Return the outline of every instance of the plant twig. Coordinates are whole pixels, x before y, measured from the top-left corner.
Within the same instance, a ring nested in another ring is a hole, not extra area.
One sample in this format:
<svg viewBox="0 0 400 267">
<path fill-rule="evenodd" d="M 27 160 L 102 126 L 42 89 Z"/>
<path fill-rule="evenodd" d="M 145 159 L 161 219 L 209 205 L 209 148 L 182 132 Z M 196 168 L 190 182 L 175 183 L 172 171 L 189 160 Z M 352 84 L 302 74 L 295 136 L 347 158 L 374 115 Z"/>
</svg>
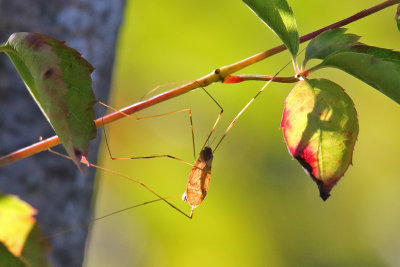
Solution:
<svg viewBox="0 0 400 267">
<path fill-rule="evenodd" d="M 224 83 L 230 84 L 233 83 L 237 83 L 250 80 L 264 81 L 268 81 L 273 79 L 273 82 L 284 83 L 294 83 L 299 81 L 299 78 L 293 76 L 291 77 L 276 77 L 268 75 L 256 75 L 249 74 L 245 75 L 228 75 L 228 76 L 224 78 Z"/>
<path fill-rule="evenodd" d="M 229 75 L 269 57 L 279 53 L 287 49 L 285 45 L 281 45 L 257 54 L 230 65 L 219 68 L 215 70 L 211 73 L 196 80 L 145 100 L 119 110 L 122 112 L 115 112 L 96 120 L 96 127 L 100 127 L 107 124 L 122 118 L 124 117 L 123 113 L 128 114 L 132 114 L 141 110 L 186 93 L 200 87 L 200 86 L 205 87 L 215 82 L 222 81 Z M 308 41 L 314 38 L 320 34 L 330 29 L 338 28 L 377 12 L 390 6 L 400 3 L 400 0 L 388 0 L 370 8 L 357 13 L 352 16 L 330 25 L 300 37 L 300 43 Z M 61 143 L 56 135 L 47 139 L 31 145 L 9 154 L 0 158 L 0 167 L 30 156 Z"/>
</svg>

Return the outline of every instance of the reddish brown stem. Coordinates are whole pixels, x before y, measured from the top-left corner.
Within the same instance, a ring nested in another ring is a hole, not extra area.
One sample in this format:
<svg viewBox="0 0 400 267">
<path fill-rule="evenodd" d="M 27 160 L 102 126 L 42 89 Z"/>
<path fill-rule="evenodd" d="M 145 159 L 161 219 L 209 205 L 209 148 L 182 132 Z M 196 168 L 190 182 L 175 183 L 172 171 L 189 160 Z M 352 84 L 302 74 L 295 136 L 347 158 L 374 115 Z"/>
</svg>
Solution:
<svg viewBox="0 0 400 267">
<path fill-rule="evenodd" d="M 163 93 L 141 102 L 139 102 L 125 108 L 121 109 L 121 112 L 115 112 L 108 115 L 95 121 L 97 127 L 101 127 L 104 120 L 104 125 L 124 117 L 122 113 L 131 114 L 172 98 L 173 98 L 186 93 L 201 86 L 205 87 L 212 83 L 219 81 L 223 81 L 224 78 L 244 68 L 260 61 L 266 58 L 286 50 L 285 45 L 281 45 L 257 54 L 243 60 L 227 66 L 222 67 L 203 77 L 197 80 Z M 300 43 L 308 41 L 314 38 L 323 32 L 332 29 L 338 28 L 377 12 L 392 5 L 400 3 L 400 0 L 389 0 L 368 9 L 366 9 L 350 17 L 300 37 Z M 56 135 L 47 139 L 26 147 L 0 158 L 0 167 L 13 162 L 30 156 L 61 143 Z"/>
<path fill-rule="evenodd" d="M 294 83 L 300 80 L 294 76 L 290 77 L 276 77 L 268 75 L 255 75 L 249 74 L 251 75 L 246 74 L 248 75 L 228 75 L 228 76 L 224 78 L 224 83 L 230 84 L 233 83 L 237 83 L 250 80 L 264 81 L 268 81 L 273 79 L 273 82 L 284 83 Z"/>
</svg>

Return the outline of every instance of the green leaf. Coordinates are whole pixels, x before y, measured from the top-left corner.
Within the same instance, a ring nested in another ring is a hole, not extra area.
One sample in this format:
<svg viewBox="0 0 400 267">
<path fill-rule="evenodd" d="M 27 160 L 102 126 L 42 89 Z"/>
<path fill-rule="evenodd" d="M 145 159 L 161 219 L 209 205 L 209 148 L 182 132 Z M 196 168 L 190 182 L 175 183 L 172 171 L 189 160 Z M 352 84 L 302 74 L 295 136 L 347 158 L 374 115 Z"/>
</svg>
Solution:
<svg viewBox="0 0 400 267">
<path fill-rule="evenodd" d="M 285 0 L 243 0 L 246 5 L 277 35 L 287 47 L 291 54 L 294 59 L 297 55 L 299 47 L 299 38 L 296 21 L 291 8 Z"/>
<path fill-rule="evenodd" d="M 93 105 L 97 102 L 91 87 L 92 82 L 90 75 L 94 69 L 78 52 L 61 42 L 43 34 L 35 33 L 21 33 L 12 34 L 7 43 L 2 47 L 13 63 L 31 94 L 54 129 L 64 147 L 79 168 L 81 168 L 79 162 L 82 155 L 86 156 L 89 148 L 89 141 L 96 136 L 96 128 L 94 122 L 94 114 Z"/>
<path fill-rule="evenodd" d="M 348 73 L 373 87 L 400 104 L 400 52 L 394 51 L 387 49 L 363 45 L 355 45 L 351 47 L 341 50 L 326 57 L 322 63 L 310 69 L 311 71 L 327 67 L 334 67 L 342 70 Z"/>
<path fill-rule="evenodd" d="M 17 256 L 20 256 L 26 240 L 29 234 L 35 223 L 35 218 L 33 217 L 36 213 L 36 210 L 27 203 L 21 200 L 17 197 L 12 195 L 4 195 L 0 194 L 0 242 L 3 242 L 11 253 Z"/>
<path fill-rule="evenodd" d="M 46 253 L 50 251 L 50 247 L 49 244 L 42 234 L 40 230 L 39 225 L 36 223 L 30 233 L 25 243 L 22 253 L 22 257 L 28 262 L 30 267 L 48 267 L 52 266 L 47 262 Z"/>
<path fill-rule="evenodd" d="M 12 254 L 2 242 L 0 242 L 0 262 L 2 267 L 27 267 L 27 264 L 22 260 L 24 259 L 19 258 Z"/>
<path fill-rule="evenodd" d="M 309 43 L 306 49 L 305 58 L 303 64 L 303 68 L 310 59 L 324 59 L 331 54 L 345 48 L 347 48 L 357 44 L 360 37 L 356 35 L 352 34 L 346 34 L 347 29 L 343 28 L 339 28 L 337 29 L 329 30 L 322 33 L 312 40 Z"/>
<path fill-rule="evenodd" d="M 351 99 L 340 86 L 326 79 L 315 79 L 311 80 L 303 80 L 297 83 L 288 96 L 285 102 L 281 125 L 283 129 L 284 138 L 289 151 L 293 157 L 297 159 L 309 175 L 317 184 L 320 191 L 321 198 L 325 200 L 330 196 L 330 192 L 333 187 L 344 174 L 352 160 L 352 156 L 359 129 L 357 115 L 354 105 Z"/>
</svg>

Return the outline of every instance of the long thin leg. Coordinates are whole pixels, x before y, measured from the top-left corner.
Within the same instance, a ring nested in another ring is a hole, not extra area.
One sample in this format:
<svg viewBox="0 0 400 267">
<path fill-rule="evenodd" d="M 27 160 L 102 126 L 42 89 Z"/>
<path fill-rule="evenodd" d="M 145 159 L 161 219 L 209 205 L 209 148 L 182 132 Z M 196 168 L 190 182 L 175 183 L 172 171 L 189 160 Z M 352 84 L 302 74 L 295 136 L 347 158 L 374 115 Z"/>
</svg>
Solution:
<svg viewBox="0 0 400 267">
<path fill-rule="evenodd" d="M 196 82 L 204 91 L 214 102 L 220 109 L 220 112 L 209 134 L 207 138 L 202 147 L 202 150 L 205 147 L 210 138 L 214 131 L 222 116 L 224 111 L 223 108 L 216 100 L 204 87 L 200 85 L 200 83 L 196 81 Z"/>
<path fill-rule="evenodd" d="M 189 215 L 188 215 L 180 209 L 171 203 L 153 190 L 145 184 L 140 181 L 118 172 L 114 171 L 110 169 L 106 168 L 87 162 L 85 162 L 89 167 L 93 167 L 100 170 L 116 175 L 131 181 L 138 184 L 143 187 L 161 200 L 163 201 L 173 208 L 186 217 L 190 219 L 193 218 Z M 63 157 L 67 159 L 72 159 L 68 156 L 50 149 L 48 149 L 48 151 L 59 156 Z"/>
<path fill-rule="evenodd" d="M 192 112 L 190 108 L 183 109 L 175 111 L 150 116 L 140 117 L 135 117 L 131 115 L 127 114 L 108 105 L 100 101 L 98 101 L 99 104 L 104 106 L 116 112 L 119 112 L 124 115 L 132 119 L 137 120 L 141 120 L 148 119 L 165 116 L 174 114 L 182 112 L 188 111 L 191 128 L 192 140 L 193 152 L 194 160 L 196 160 L 195 142 L 194 131 L 192 115 Z M 104 125 L 104 123 L 102 120 L 103 126 L 103 134 L 104 134 L 107 147 L 110 156 L 112 160 L 117 160 L 138 159 L 142 159 L 155 158 L 164 157 L 174 159 L 185 163 L 192 166 L 194 165 L 183 160 L 173 156 L 169 155 L 164 155 L 145 157 L 139 157 L 119 158 L 113 157 L 110 150 Z"/>
<path fill-rule="evenodd" d="M 215 152 L 227 134 L 231 129 L 238 119 L 243 113 L 254 101 L 263 91 L 274 79 L 277 75 L 291 63 L 291 61 L 290 61 L 275 74 L 272 78 L 272 79 L 267 82 L 259 91 L 245 106 L 238 114 L 233 120 L 229 126 L 228 127 L 224 134 L 219 141 L 213 151 L 215 155 Z"/>
<path fill-rule="evenodd" d="M 99 217 L 97 217 L 93 219 L 88 223 L 93 222 L 109 217 L 116 214 L 130 210 L 138 207 L 146 205 L 152 203 L 160 201 L 164 199 L 169 199 L 181 197 L 181 194 L 177 195 L 175 195 L 166 197 L 155 199 L 137 204 L 132 206 L 115 211 Z"/>
<path fill-rule="evenodd" d="M 130 210 L 138 207 L 157 202 L 163 200 L 158 198 L 152 200 L 140 203 L 126 208 L 115 211 L 114 212 L 103 215 L 102 216 L 91 219 L 87 222 L 79 223 L 72 225 L 69 226 L 69 227 L 51 234 L 50 236 L 43 237 L 41 240 L 54 238 L 56 236 L 68 233 L 78 228 L 84 227 L 92 224 L 99 220 L 106 218 L 110 216 Z M 180 197 L 180 195 L 175 195 L 173 196 L 163 197 L 163 199 L 168 199 Z"/>
<path fill-rule="evenodd" d="M 94 167 L 101 170 L 123 177 L 140 185 L 156 196 L 161 200 L 162 200 L 170 206 L 188 218 L 192 219 L 191 218 L 191 217 L 178 208 L 167 200 L 162 197 L 149 187 L 143 183 L 138 180 L 132 178 L 123 174 L 106 168 L 92 164 L 89 165 L 92 167 Z"/>
</svg>

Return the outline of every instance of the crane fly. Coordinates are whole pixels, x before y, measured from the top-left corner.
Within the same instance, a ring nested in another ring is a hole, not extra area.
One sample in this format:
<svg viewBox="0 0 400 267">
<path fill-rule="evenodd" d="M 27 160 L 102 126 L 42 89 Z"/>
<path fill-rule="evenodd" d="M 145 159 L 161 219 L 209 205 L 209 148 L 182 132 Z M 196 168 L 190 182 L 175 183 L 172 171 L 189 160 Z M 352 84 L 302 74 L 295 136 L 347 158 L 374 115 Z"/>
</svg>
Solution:
<svg viewBox="0 0 400 267">
<path fill-rule="evenodd" d="M 177 196 L 162 197 L 145 184 L 121 173 L 92 164 L 83 159 L 82 163 L 86 164 L 87 166 L 96 168 L 116 175 L 127 179 L 141 185 L 158 198 L 132 206 L 92 219 L 89 223 L 93 223 L 98 220 L 141 206 L 152 203 L 163 201 L 176 210 L 188 218 L 192 219 L 194 210 L 202 203 L 207 194 L 211 177 L 211 170 L 214 154 L 221 143 L 238 119 L 243 113 L 255 100 L 274 79 L 290 62 L 289 62 L 272 77 L 240 111 L 229 125 L 217 144 L 213 149 L 207 144 L 222 116 L 224 110 L 220 104 L 196 81 L 204 91 L 216 104 L 220 108 L 220 112 L 203 146 L 197 159 L 194 164 L 188 162 L 170 155 L 158 155 L 142 157 L 116 158 L 112 156 L 108 143 L 105 129 L 103 128 L 107 149 L 111 159 L 116 160 L 161 158 L 162 157 L 174 159 L 192 166 L 192 168 L 187 179 L 186 188 L 182 196 L 182 200 L 186 202 L 190 205 L 191 209 L 190 215 L 188 215 L 167 200 Z M 188 111 L 190 120 L 192 136 L 193 150 L 195 156 L 195 150 L 194 133 L 191 109 L 185 109 L 147 117 L 137 118 L 130 115 L 126 114 L 99 101 L 98 103 L 117 112 L 121 112 L 125 116 L 138 120 L 146 119 Z M 48 149 L 52 152 L 66 158 L 70 157 Z M 62 232 L 72 231 L 70 229 Z"/>
</svg>

